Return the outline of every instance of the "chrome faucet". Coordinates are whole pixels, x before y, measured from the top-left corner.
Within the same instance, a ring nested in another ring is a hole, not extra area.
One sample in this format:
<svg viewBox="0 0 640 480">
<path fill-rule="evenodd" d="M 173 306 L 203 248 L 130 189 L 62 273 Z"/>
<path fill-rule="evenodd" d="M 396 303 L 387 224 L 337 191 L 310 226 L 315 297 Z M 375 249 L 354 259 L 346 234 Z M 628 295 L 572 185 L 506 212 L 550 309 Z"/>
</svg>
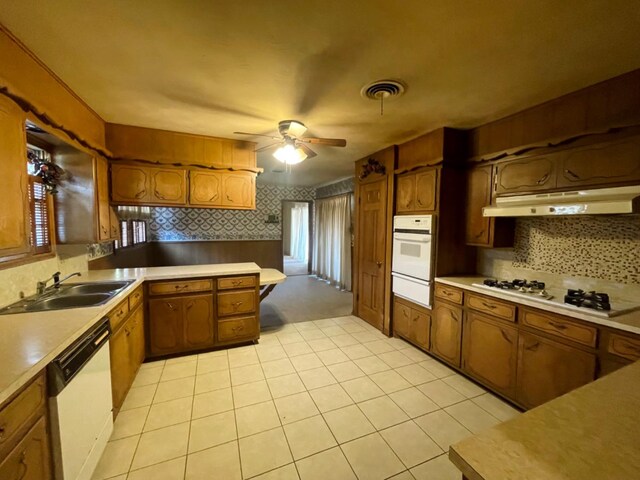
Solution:
<svg viewBox="0 0 640 480">
<path fill-rule="evenodd" d="M 62 283 L 72 277 L 77 276 L 81 276 L 81 272 L 75 272 L 68 275 L 62 279 L 60 279 L 60 272 L 56 272 L 49 278 L 43 281 L 37 282 L 37 294 L 42 295 L 46 291 L 48 282 L 53 279 L 54 282 L 52 288 L 59 288 Z"/>
</svg>

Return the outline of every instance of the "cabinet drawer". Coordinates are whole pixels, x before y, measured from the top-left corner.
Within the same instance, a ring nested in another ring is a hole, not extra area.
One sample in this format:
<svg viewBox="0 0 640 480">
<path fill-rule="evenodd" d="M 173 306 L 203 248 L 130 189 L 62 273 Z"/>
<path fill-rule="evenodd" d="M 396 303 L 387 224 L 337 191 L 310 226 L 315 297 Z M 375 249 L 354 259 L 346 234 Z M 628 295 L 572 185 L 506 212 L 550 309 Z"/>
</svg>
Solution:
<svg viewBox="0 0 640 480">
<path fill-rule="evenodd" d="M 126 299 L 122 302 L 107 315 L 109 319 L 112 331 L 115 332 L 119 326 L 126 317 L 129 311 L 129 301 L 130 300 Z"/>
<path fill-rule="evenodd" d="M 488 314 L 492 316 L 515 322 L 516 314 L 516 306 L 509 303 L 470 293 L 466 297 L 466 303 L 468 307 Z"/>
<path fill-rule="evenodd" d="M 607 351 L 612 354 L 634 361 L 640 359 L 640 338 L 632 338 L 612 333 L 609 337 L 609 341 L 607 347 Z"/>
<path fill-rule="evenodd" d="M 241 277 L 237 277 L 221 278 L 217 279 L 217 286 L 218 290 L 238 289 L 242 288 L 255 287 L 256 283 L 256 276 L 243 276 Z"/>
<path fill-rule="evenodd" d="M 181 293 L 207 291 L 212 290 L 212 282 L 209 278 L 205 280 L 191 280 L 168 282 L 153 283 L 149 285 L 149 295 L 163 295 Z"/>
<path fill-rule="evenodd" d="M 42 374 L 0 411 L 0 452 L 15 439 L 15 435 L 20 431 L 44 410 L 46 395 L 44 374 Z M 1 475 L 0 478 L 8 478 Z"/>
<path fill-rule="evenodd" d="M 240 291 L 238 292 L 225 292 L 217 294 L 217 308 L 218 316 L 227 316 L 251 313 L 255 312 L 256 308 L 256 296 L 254 291 Z"/>
<path fill-rule="evenodd" d="M 129 310 L 133 311 L 137 305 L 138 305 L 142 302 L 143 296 L 143 288 L 142 286 L 138 288 L 129 296 Z"/>
<path fill-rule="evenodd" d="M 258 331 L 257 321 L 256 317 L 242 317 L 233 319 L 219 320 L 217 324 L 217 338 L 219 342 L 226 342 L 242 338 L 250 338 L 257 337 Z"/>
<path fill-rule="evenodd" d="M 437 283 L 435 285 L 435 297 L 440 298 L 453 303 L 459 304 L 463 304 L 463 291 L 460 289 Z"/>
<path fill-rule="evenodd" d="M 597 338 L 597 328 L 584 325 L 560 317 L 526 309 L 522 309 L 520 315 L 520 320 L 521 324 L 555 336 L 561 338 L 569 340 L 591 347 L 595 347 Z"/>
<path fill-rule="evenodd" d="M 50 465 L 49 448 L 46 425 L 46 420 L 43 415 L 18 444 L 0 464 L 0 478 L 10 480 L 48 480 L 52 478 L 52 474 Z"/>
</svg>

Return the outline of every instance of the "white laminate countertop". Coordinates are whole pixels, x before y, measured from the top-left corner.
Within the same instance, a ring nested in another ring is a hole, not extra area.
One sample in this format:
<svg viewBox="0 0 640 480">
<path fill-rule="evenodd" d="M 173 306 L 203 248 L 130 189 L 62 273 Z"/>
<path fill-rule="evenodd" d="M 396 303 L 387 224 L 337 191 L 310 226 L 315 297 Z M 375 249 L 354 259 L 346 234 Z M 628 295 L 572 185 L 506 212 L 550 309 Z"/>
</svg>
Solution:
<svg viewBox="0 0 640 480">
<path fill-rule="evenodd" d="M 0 405 L 4 402 L 51 362 L 58 355 L 105 315 L 144 281 L 164 280 L 193 277 L 192 278 L 261 273 L 261 269 L 257 264 L 251 262 L 220 264 L 104 270 L 83 272 L 82 276 L 69 283 L 99 282 L 117 280 L 133 280 L 132 284 L 101 306 L 7 315 L 0 315 Z"/>
<path fill-rule="evenodd" d="M 640 362 L 636 362 L 578 389 L 529 411 L 514 419 L 484 431 L 451 446 L 448 457 L 469 480 L 618 480 L 638 478 L 640 469 Z"/>
<path fill-rule="evenodd" d="M 501 299 L 512 303 L 524 305 L 543 310 L 593 323 L 618 329 L 636 334 L 640 334 L 640 310 L 635 311 L 608 318 L 599 317 L 589 314 L 587 309 L 580 310 L 568 309 L 557 305 L 552 302 L 542 302 L 528 299 L 526 296 L 516 297 L 512 294 L 504 293 L 499 289 L 491 289 L 474 286 L 473 283 L 481 283 L 487 277 L 477 276 L 461 276 L 459 277 L 436 277 L 435 281 L 441 283 L 471 291 L 484 295 Z"/>
</svg>

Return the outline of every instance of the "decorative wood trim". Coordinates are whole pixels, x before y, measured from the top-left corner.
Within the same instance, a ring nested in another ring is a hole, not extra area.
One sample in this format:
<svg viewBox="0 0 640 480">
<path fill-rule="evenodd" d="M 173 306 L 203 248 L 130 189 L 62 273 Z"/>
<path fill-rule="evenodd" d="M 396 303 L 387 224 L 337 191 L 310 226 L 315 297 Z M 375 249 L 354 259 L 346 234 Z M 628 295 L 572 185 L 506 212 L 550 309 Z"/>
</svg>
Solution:
<svg viewBox="0 0 640 480">
<path fill-rule="evenodd" d="M 264 172 L 264 169 L 259 167 L 226 167 L 207 165 L 184 163 L 169 163 L 140 159 L 133 159 L 111 158 L 109 162 L 134 165 L 138 165 L 140 164 L 161 167 L 163 168 L 168 167 L 174 167 L 192 169 L 198 169 L 218 171 L 244 171 L 254 173 L 258 175 Z"/>
</svg>

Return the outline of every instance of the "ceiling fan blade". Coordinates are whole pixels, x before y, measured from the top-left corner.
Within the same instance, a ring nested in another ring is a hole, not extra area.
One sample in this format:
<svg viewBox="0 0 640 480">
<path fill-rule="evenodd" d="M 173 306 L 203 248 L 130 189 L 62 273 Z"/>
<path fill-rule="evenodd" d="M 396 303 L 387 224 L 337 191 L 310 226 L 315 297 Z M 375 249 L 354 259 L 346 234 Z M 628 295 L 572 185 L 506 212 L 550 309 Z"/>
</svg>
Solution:
<svg viewBox="0 0 640 480">
<path fill-rule="evenodd" d="M 291 122 L 288 129 L 288 135 L 292 136 L 293 137 L 300 138 L 307 131 L 307 127 L 304 125 L 300 123 L 295 121 L 291 121 Z"/>
<path fill-rule="evenodd" d="M 302 138 L 298 139 L 299 141 L 312 144 L 332 146 L 341 147 L 345 147 L 347 143 L 345 139 L 318 138 L 312 137 Z"/>
<path fill-rule="evenodd" d="M 237 131 L 232 133 L 242 135 L 257 136 L 264 137 L 278 140 L 281 137 L 276 136 L 261 134 L 245 132 L 237 132 Z"/>
<path fill-rule="evenodd" d="M 277 145 L 279 145 L 283 142 L 280 141 L 260 148 L 253 151 L 256 153 L 258 153 L 273 147 Z"/>
<path fill-rule="evenodd" d="M 303 151 L 303 152 L 307 154 L 307 158 L 311 158 L 319 156 L 318 155 L 318 154 L 312 150 L 303 143 L 302 143 L 297 146 Z"/>
</svg>

